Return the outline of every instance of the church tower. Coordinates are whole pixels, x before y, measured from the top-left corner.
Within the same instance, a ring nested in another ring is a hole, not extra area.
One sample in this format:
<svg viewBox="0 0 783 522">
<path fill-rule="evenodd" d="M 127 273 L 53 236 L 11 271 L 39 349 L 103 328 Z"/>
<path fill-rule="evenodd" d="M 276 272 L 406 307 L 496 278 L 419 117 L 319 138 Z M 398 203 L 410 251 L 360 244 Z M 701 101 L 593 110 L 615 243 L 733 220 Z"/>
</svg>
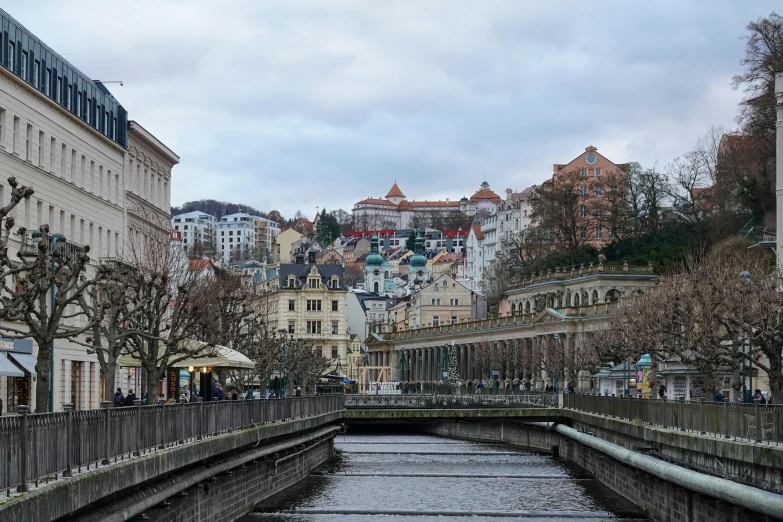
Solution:
<svg viewBox="0 0 783 522">
<path fill-rule="evenodd" d="M 375 293 L 383 296 L 385 280 L 384 266 L 383 268 L 384 259 L 380 254 L 378 250 L 379 239 L 376 231 L 371 238 L 371 251 L 366 259 L 365 280 L 365 290 Z"/>
</svg>

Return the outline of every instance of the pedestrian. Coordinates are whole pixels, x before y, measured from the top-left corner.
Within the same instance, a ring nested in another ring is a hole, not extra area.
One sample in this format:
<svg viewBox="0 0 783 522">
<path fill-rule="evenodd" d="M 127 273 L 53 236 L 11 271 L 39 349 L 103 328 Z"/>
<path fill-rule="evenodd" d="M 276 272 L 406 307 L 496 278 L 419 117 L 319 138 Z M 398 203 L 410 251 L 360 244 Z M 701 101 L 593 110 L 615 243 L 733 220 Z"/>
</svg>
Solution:
<svg viewBox="0 0 783 522">
<path fill-rule="evenodd" d="M 753 400 L 754 400 L 754 403 L 765 405 L 767 402 L 765 398 L 761 392 L 760 389 L 756 389 L 755 392 Z"/>
<path fill-rule="evenodd" d="M 232 393 L 231 394 L 232 400 L 236 401 L 237 399 L 238 401 L 238 393 L 236 389 L 233 389 Z"/>
<path fill-rule="evenodd" d="M 295 394 L 296 397 L 301 397 L 301 387 L 297 387 Z"/>
<path fill-rule="evenodd" d="M 131 406 L 135 406 L 134 402 L 136 399 L 136 397 L 133 391 L 134 390 L 129 389 L 124 401 L 124 406 L 128 407 Z"/>
<path fill-rule="evenodd" d="M 713 402 L 718 403 L 723 403 L 724 401 L 724 397 L 721 391 L 720 390 L 716 390 L 713 395 Z"/>
<path fill-rule="evenodd" d="M 215 401 L 224 400 L 224 393 L 221 384 L 217 381 L 213 386 L 211 393 L 211 400 Z"/>
<path fill-rule="evenodd" d="M 660 399 L 662 399 L 665 397 L 666 393 L 666 386 L 663 384 L 661 384 L 658 390 L 658 394 Z"/>
<path fill-rule="evenodd" d="M 121 389 L 119 388 L 118 388 L 115 393 L 113 397 L 113 405 L 115 408 L 119 407 L 123 407 L 125 404 L 125 397 L 122 393 Z"/>
</svg>

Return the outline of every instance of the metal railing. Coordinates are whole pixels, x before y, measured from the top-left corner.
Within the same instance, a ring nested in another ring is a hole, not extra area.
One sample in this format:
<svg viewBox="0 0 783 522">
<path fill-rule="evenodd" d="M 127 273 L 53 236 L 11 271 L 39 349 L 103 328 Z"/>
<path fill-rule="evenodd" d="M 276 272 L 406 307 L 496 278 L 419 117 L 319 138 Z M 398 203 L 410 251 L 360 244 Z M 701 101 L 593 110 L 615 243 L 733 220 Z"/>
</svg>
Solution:
<svg viewBox="0 0 783 522">
<path fill-rule="evenodd" d="M 558 394 L 552 393 L 528 393 L 524 394 L 486 395 L 346 395 L 344 399 L 345 409 L 458 409 L 481 408 L 506 408 L 529 407 L 552 408 L 558 407 Z"/>
<path fill-rule="evenodd" d="M 747 440 L 759 443 L 778 444 L 783 442 L 783 406 L 740 403 L 654 399 L 577 394 L 563 394 L 563 407 L 576 410 L 629 420 L 637 423 L 696 433 L 729 439 Z"/>
<path fill-rule="evenodd" d="M 199 440 L 250 426 L 284 421 L 337 411 L 343 408 L 342 395 L 323 395 L 283 399 L 200 402 L 112 408 L 110 403 L 102 403 L 103 408 L 98 410 L 72 411 L 72 405 L 65 405 L 66 412 L 31 414 L 25 405 L 16 409 L 20 415 L 0 417 L 0 487 L 9 496 L 13 487 L 18 492 L 27 491 L 30 483 L 47 482 L 60 476 L 69 477 L 83 470 L 142 455 L 195 440 Z"/>
</svg>

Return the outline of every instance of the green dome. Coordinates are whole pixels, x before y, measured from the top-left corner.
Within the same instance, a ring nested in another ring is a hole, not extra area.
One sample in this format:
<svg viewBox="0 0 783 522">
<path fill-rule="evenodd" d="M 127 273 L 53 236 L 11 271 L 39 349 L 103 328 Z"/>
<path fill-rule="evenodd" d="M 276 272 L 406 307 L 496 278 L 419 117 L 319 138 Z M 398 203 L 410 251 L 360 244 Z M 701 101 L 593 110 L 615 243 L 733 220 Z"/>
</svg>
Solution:
<svg viewBox="0 0 783 522">
<path fill-rule="evenodd" d="M 384 258 L 380 254 L 376 253 L 371 253 L 366 259 L 366 266 L 369 267 L 373 266 L 374 267 L 378 267 L 382 265 L 384 261 Z"/>
<path fill-rule="evenodd" d="M 410 264 L 412 270 L 416 268 L 421 268 L 426 266 L 427 261 L 426 257 L 422 254 L 423 248 L 423 241 L 420 234 L 418 232 L 414 242 L 414 250 L 415 254 L 411 257 Z"/>
<path fill-rule="evenodd" d="M 420 254 L 415 254 L 415 255 L 411 257 L 411 259 L 410 263 L 411 267 L 425 267 L 427 262 L 427 261 L 426 257 Z"/>
</svg>

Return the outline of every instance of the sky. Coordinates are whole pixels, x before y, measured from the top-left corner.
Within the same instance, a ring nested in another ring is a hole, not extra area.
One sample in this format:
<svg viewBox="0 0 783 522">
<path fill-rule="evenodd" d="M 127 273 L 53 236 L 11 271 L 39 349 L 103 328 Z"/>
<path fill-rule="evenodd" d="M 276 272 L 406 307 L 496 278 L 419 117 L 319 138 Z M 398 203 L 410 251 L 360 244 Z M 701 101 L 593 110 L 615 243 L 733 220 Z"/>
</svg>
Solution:
<svg viewBox="0 0 783 522">
<path fill-rule="evenodd" d="M 595 0 L 417 1 L 280 0 L 215 2 L 198 0 L 113 2 L 84 0 L 5 0 L 2 8 L 92 79 L 123 81 L 123 86 L 108 85 L 130 116 L 176 152 L 182 160 L 173 170 L 172 205 L 208 198 L 250 205 L 265 211 L 276 209 L 289 218 L 299 209 L 311 218 L 319 207 L 351 209 L 360 198 L 385 196 L 395 179 L 409 200 L 470 197 L 485 179 L 498 194 L 540 183 L 551 176 L 553 163 L 567 163 L 591 145 L 614 163 L 638 161 L 645 167 L 662 166 L 687 151 L 712 124 L 732 129 L 742 93 L 731 88 L 731 76 L 740 72 L 747 23 L 781 9 L 778 0 Z"/>
</svg>

